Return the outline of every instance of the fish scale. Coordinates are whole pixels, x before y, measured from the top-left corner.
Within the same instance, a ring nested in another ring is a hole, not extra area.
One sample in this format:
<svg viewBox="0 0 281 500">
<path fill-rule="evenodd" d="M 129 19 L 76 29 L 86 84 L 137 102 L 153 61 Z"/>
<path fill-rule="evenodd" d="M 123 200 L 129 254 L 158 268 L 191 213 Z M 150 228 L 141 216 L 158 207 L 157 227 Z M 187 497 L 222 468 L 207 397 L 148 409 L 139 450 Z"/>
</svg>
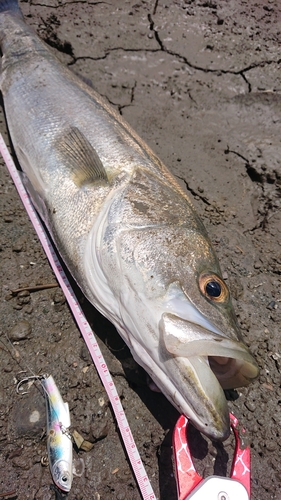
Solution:
<svg viewBox="0 0 281 500">
<path fill-rule="evenodd" d="M 205 229 L 187 195 L 164 165 L 113 108 L 67 68 L 62 65 L 49 49 L 25 23 L 15 0 L 0 0 L 0 42 L 3 55 L 1 85 L 7 123 L 14 148 L 23 172 L 24 181 L 35 207 L 45 222 L 62 257 L 83 292 L 94 306 L 112 322 L 129 347 L 134 358 L 149 374 L 155 383 L 177 409 L 191 419 L 195 426 L 213 439 L 224 440 L 230 433 L 230 424 L 227 404 L 220 382 L 227 388 L 246 385 L 258 375 L 258 368 L 248 349 L 243 343 L 227 287 L 223 280 L 219 264 Z M 198 353 L 193 347 L 189 352 L 189 334 L 198 338 Z M 215 343 L 216 349 L 207 349 Z"/>
</svg>

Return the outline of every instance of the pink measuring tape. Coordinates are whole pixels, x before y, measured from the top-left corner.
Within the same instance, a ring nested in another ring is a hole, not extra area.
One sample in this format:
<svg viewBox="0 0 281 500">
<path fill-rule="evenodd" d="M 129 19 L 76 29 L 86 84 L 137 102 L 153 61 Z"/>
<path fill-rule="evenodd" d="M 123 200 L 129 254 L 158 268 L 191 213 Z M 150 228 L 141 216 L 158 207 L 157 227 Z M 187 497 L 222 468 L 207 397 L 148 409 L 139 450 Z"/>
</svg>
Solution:
<svg viewBox="0 0 281 500">
<path fill-rule="evenodd" d="M 106 391 L 112 406 L 123 440 L 129 458 L 138 484 L 144 500 L 156 500 L 156 498 L 142 462 L 116 388 L 92 330 L 83 313 L 70 284 L 64 272 L 53 247 L 45 232 L 40 220 L 31 202 L 8 150 L 1 134 L 0 135 L 0 151 L 23 203 L 48 258 L 50 264 L 63 291 L 85 341 Z"/>
</svg>

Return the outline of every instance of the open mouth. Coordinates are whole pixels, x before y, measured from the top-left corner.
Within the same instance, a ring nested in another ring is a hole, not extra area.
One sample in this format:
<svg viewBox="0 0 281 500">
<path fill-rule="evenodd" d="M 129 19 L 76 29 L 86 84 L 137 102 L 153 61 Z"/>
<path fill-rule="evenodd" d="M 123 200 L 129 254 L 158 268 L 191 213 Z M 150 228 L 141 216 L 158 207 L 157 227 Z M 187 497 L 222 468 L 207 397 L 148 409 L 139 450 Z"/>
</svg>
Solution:
<svg viewBox="0 0 281 500">
<path fill-rule="evenodd" d="M 182 319 L 172 314 L 164 313 L 162 316 L 162 328 L 164 344 L 166 349 L 175 356 L 185 357 L 191 359 L 194 357 L 200 357 L 204 359 L 219 381 L 223 389 L 230 389 L 247 385 L 258 376 L 258 367 L 247 347 L 241 341 L 229 339 L 220 335 L 201 326 Z"/>
<path fill-rule="evenodd" d="M 181 409 L 202 432 L 214 439 L 223 440 L 227 438 L 230 430 L 227 403 L 223 390 L 247 385 L 258 376 L 258 368 L 247 347 L 239 340 L 231 339 L 219 334 L 217 329 L 211 330 L 170 313 L 163 313 L 159 324 L 162 337 L 162 347 L 173 356 L 165 362 L 170 375 L 181 397 Z M 193 419 L 188 413 L 188 407 L 192 411 Z"/>
<path fill-rule="evenodd" d="M 230 389 L 244 386 L 248 385 L 251 381 L 257 377 L 258 373 L 258 368 L 250 363 L 239 359 L 229 358 L 221 356 L 209 356 L 208 359 L 211 370 L 213 371 L 220 383 L 223 389 Z"/>
</svg>

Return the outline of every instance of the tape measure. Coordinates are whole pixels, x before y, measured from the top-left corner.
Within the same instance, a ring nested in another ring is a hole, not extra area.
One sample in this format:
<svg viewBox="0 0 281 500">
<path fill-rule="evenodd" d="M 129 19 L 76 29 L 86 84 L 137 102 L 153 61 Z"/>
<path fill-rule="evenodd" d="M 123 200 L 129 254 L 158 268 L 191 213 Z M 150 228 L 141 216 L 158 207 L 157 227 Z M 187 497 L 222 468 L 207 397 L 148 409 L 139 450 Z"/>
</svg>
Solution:
<svg viewBox="0 0 281 500">
<path fill-rule="evenodd" d="M 157 500 L 141 459 L 129 425 L 116 388 L 93 332 L 80 306 L 67 277 L 64 272 L 57 255 L 31 202 L 3 138 L 0 133 L 0 151 L 15 185 L 30 219 L 42 245 L 51 266 L 62 289 L 81 333 L 86 343 L 101 380 L 109 397 L 128 456 L 143 498 L 145 500 Z"/>
</svg>

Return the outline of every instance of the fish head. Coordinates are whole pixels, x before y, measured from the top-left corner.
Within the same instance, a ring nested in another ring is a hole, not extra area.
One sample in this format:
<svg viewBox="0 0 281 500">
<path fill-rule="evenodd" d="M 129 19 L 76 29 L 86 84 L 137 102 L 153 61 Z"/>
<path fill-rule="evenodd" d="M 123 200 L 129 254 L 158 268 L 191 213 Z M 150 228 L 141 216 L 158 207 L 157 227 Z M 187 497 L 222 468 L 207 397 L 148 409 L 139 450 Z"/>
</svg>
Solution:
<svg viewBox="0 0 281 500">
<path fill-rule="evenodd" d="M 185 356 L 189 357 L 196 355 L 205 357 L 224 390 L 248 385 L 258 374 L 257 365 L 245 344 L 244 344 L 232 303 L 229 290 L 222 276 L 219 264 L 208 237 L 202 233 L 194 232 L 188 236 L 190 246 L 193 250 L 192 257 L 182 271 L 181 279 L 170 284 L 163 304 L 167 312 L 163 313 L 160 324 L 164 343 L 168 351 L 177 356 Z"/>
<path fill-rule="evenodd" d="M 52 469 L 51 471 L 54 482 L 58 488 L 65 492 L 69 492 L 71 488 L 73 475 L 72 477 L 72 468 L 71 463 L 66 461 L 62 459 L 57 461 L 53 464 Z"/>
<path fill-rule="evenodd" d="M 189 418 L 199 430 L 216 440 L 225 440 L 230 432 L 229 412 L 223 389 L 246 385 L 258 375 L 258 368 L 246 345 L 243 343 L 227 286 L 223 279 L 219 264 L 206 231 L 191 202 L 170 177 L 170 183 L 159 181 L 159 177 L 149 174 L 147 170 L 137 169 L 125 188 L 121 188 L 102 218 L 104 226 L 94 227 L 88 240 L 85 262 L 87 266 L 87 275 L 92 291 L 99 282 L 99 300 L 94 300 L 103 314 L 110 318 L 128 345 L 134 358 L 148 373 L 156 385 L 178 410 Z"/>
<path fill-rule="evenodd" d="M 183 227 L 150 228 L 145 238 L 143 233 L 126 235 L 126 245 L 131 237 L 134 241 L 134 255 L 133 264 L 138 271 L 138 275 L 132 271 L 128 273 L 131 287 L 127 302 L 127 319 L 123 310 L 124 323 L 128 325 L 129 334 L 128 342 L 135 358 L 146 370 L 159 388 L 179 411 L 187 416 L 199 430 L 213 439 L 218 440 L 225 440 L 230 433 L 229 411 L 223 390 L 247 385 L 259 375 L 257 365 L 248 348 L 243 342 L 227 285 L 223 279 L 219 264 L 203 225 L 190 231 Z M 142 311 L 137 318 L 131 316 L 136 315 L 133 311 Z M 136 305 L 132 306 L 135 295 Z M 141 309 L 140 302 L 144 305 Z"/>
</svg>

